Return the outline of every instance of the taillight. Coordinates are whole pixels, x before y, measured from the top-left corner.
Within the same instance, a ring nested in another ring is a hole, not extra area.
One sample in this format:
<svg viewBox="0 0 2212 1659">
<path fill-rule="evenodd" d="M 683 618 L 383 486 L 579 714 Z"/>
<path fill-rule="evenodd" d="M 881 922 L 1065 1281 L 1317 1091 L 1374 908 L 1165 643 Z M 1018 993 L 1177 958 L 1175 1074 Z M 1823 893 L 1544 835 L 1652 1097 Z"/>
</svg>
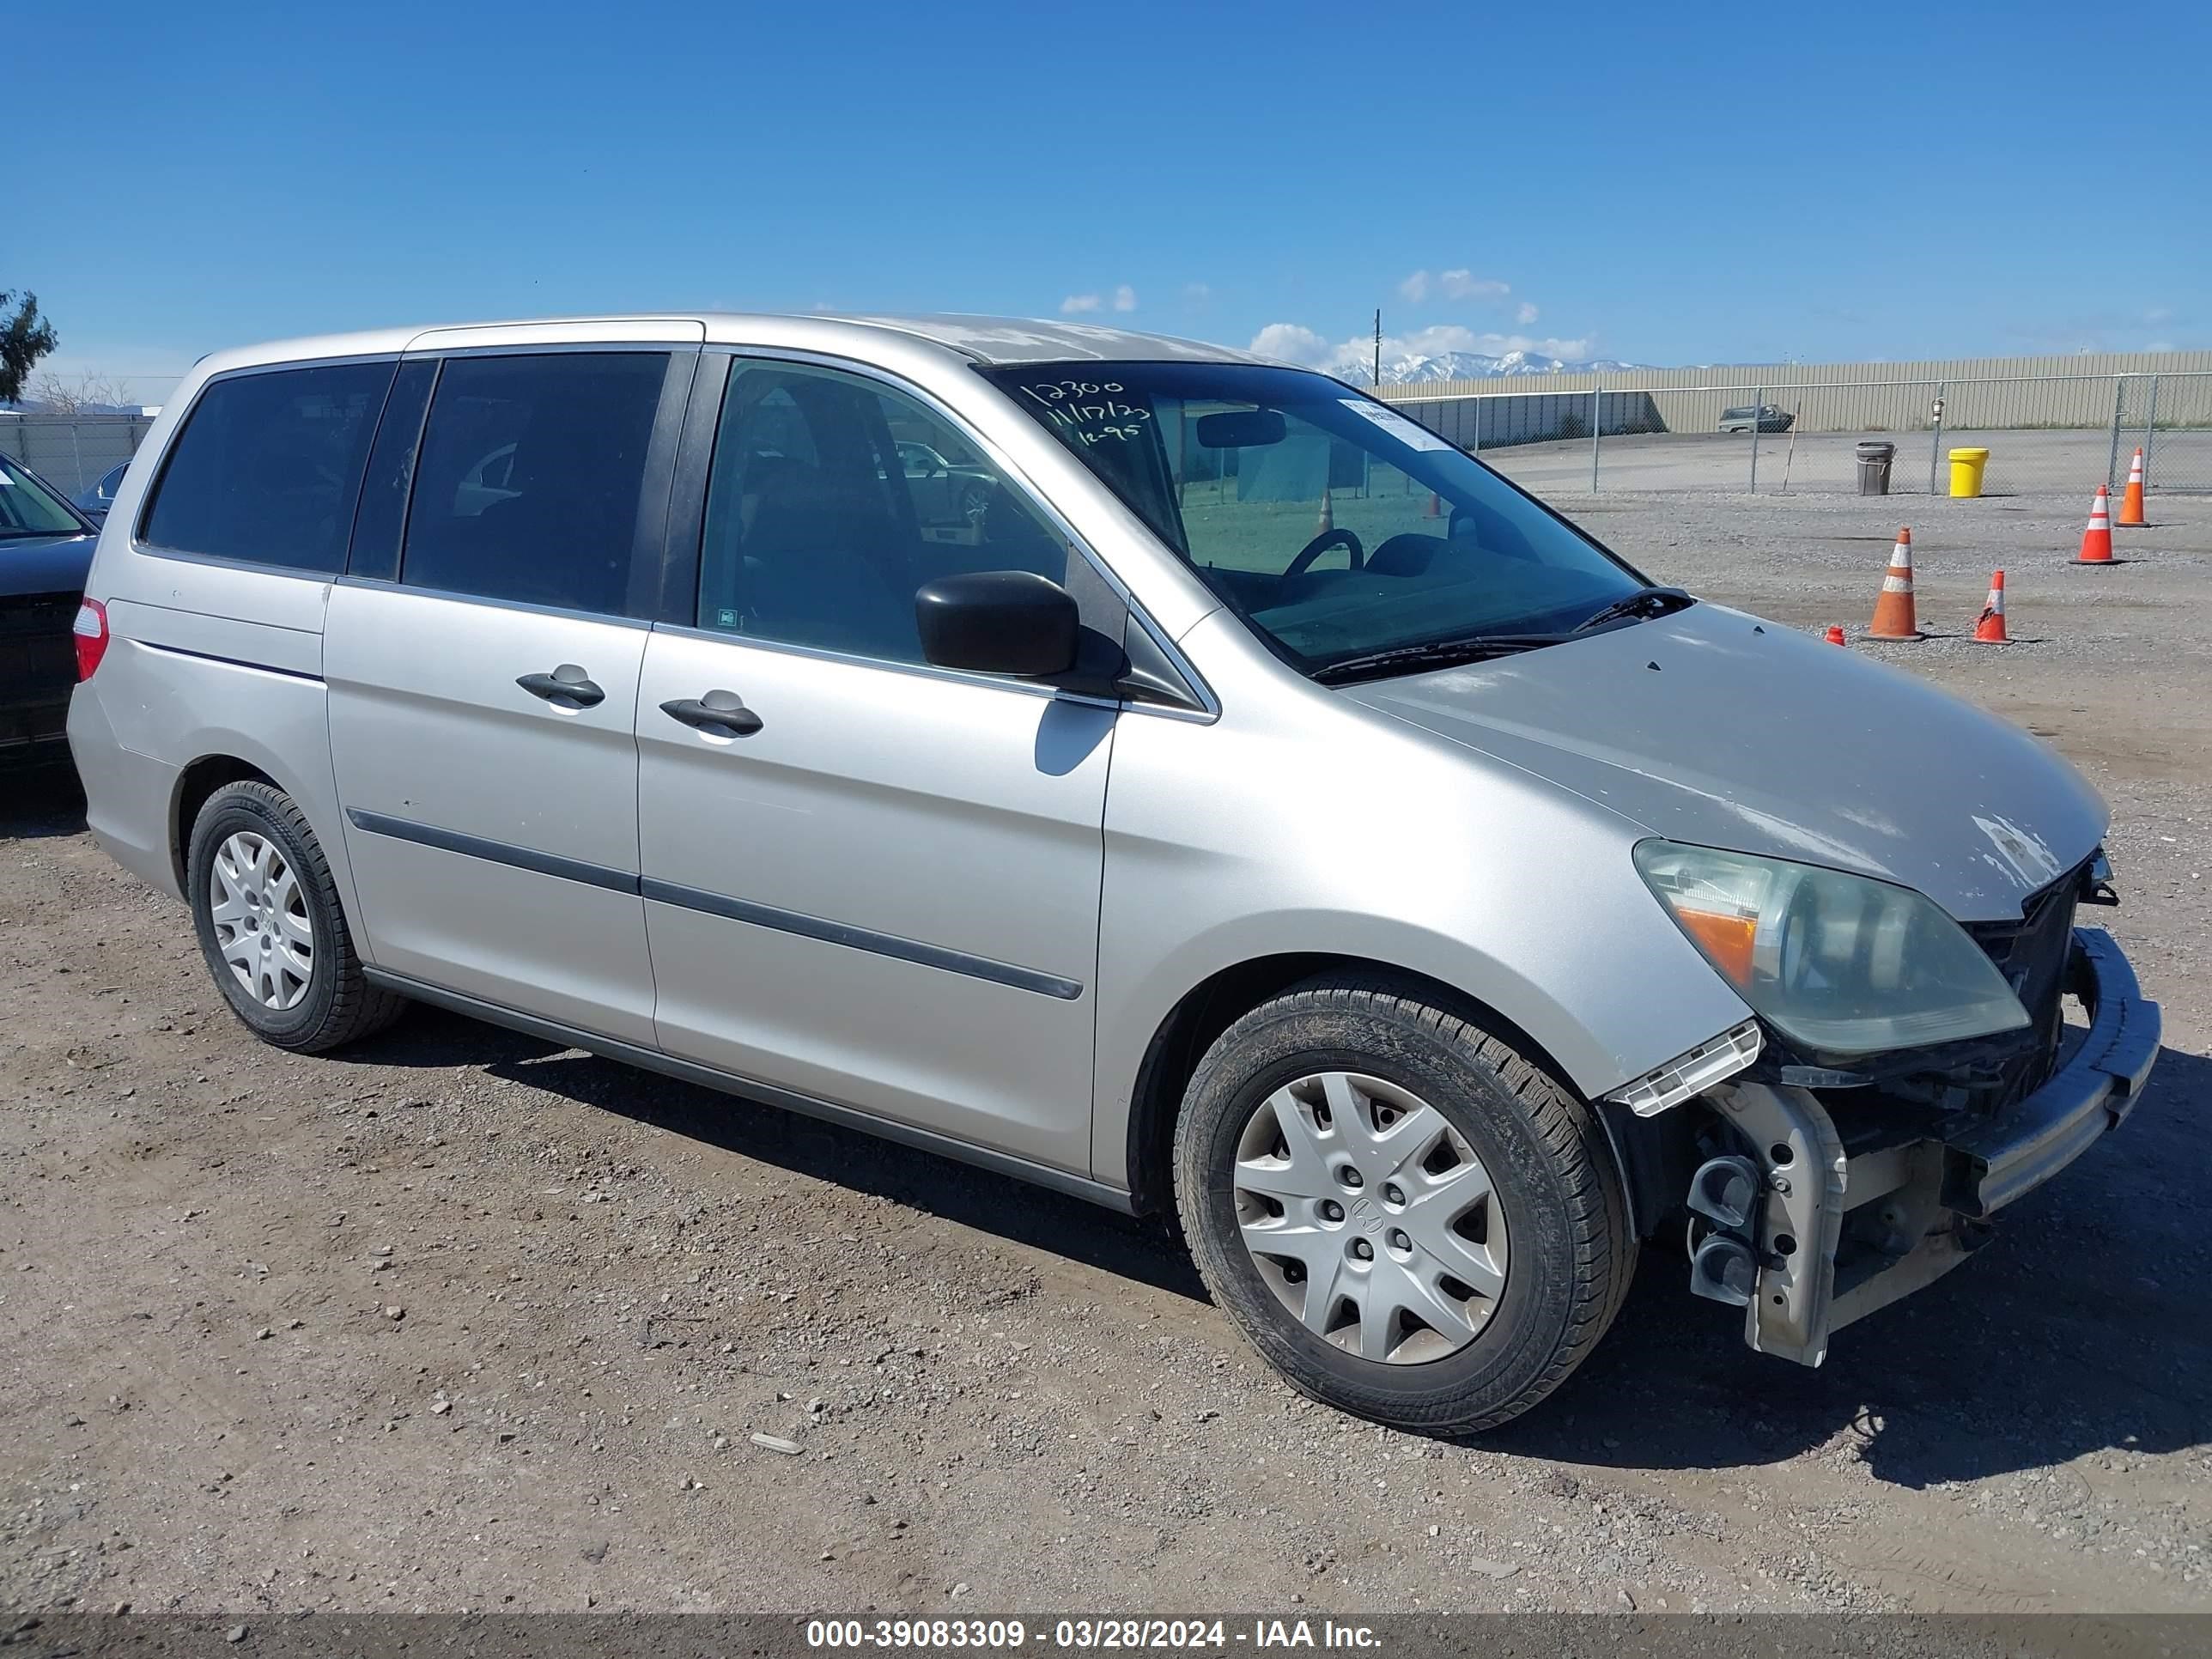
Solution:
<svg viewBox="0 0 2212 1659">
<path fill-rule="evenodd" d="M 110 641 L 106 612 L 103 603 L 87 597 L 82 600 L 72 627 L 79 683 L 88 681 L 93 677 L 103 658 Z"/>
</svg>

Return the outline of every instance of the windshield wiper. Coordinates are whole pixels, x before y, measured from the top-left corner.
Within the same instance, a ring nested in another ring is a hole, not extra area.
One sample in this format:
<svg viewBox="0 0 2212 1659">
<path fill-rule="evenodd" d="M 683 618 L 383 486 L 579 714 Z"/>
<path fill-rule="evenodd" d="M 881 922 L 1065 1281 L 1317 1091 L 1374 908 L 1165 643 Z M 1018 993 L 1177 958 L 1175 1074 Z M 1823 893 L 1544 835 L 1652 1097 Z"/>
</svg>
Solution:
<svg viewBox="0 0 2212 1659">
<path fill-rule="evenodd" d="M 1487 635 L 1420 642 L 1336 660 L 1312 672 L 1311 677 L 1317 684 L 1330 684 L 1380 677 L 1390 673 L 1458 665 L 1557 644 L 1568 636 L 1559 634 L 1532 634 L 1525 635 Z"/>
<path fill-rule="evenodd" d="M 1695 598 L 1679 587 L 1646 586 L 1600 609 L 1569 631 L 1578 634 L 1626 616 L 1663 616 L 1697 603 Z"/>
<path fill-rule="evenodd" d="M 1559 644 L 1607 623 L 1633 615 L 1664 615 L 1697 603 L 1693 596 L 1675 586 L 1644 586 L 1607 605 L 1566 632 L 1480 635 L 1419 642 L 1334 661 L 1311 672 L 1316 684 L 1335 684 L 1402 672 L 1457 665 Z"/>
</svg>

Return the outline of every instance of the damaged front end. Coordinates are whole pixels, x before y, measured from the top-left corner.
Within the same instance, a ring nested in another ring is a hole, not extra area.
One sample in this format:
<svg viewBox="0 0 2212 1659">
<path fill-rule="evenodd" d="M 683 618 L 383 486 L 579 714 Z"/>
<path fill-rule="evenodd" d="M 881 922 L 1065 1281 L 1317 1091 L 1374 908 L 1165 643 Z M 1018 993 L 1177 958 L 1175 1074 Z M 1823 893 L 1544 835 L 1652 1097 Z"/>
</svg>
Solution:
<svg viewBox="0 0 2212 1659">
<path fill-rule="evenodd" d="M 2107 933 L 2074 926 L 2076 904 L 2114 902 L 2101 855 L 2031 896 L 2018 923 L 1974 925 L 1966 930 L 2002 975 L 2029 1017 L 2026 1026 L 1987 1036 L 1838 1060 L 1770 1030 L 1756 1060 L 1698 1097 L 1708 1111 L 1696 1137 L 1701 1159 L 1687 1184 L 1692 1288 L 1699 1295 L 1746 1308 L 1746 1337 L 1752 1347 L 1811 1365 L 1821 1363 L 1831 1333 L 1933 1281 L 1989 1239 L 1993 1213 L 2057 1174 L 2132 1110 L 2160 1049 L 2160 1015 Z M 2087 1030 L 2066 1025 L 2063 1002 L 2070 994 L 2087 1014 Z"/>
</svg>

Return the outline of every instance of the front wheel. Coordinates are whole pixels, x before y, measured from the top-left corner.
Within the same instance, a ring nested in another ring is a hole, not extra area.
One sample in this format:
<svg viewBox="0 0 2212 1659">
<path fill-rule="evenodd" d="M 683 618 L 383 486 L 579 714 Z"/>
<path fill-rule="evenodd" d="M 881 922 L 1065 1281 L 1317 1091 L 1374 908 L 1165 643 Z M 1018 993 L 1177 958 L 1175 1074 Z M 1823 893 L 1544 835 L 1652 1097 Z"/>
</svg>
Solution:
<svg viewBox="0 0 2212 1659">
<path fill-rule="evenodd" d="M 1634 1267 L 1622 1185 L 1602 1129 L 1589 1106 L 1516 1048 L 1408 985 L 1382 978 L 1332 976 L 1297 987 L 1237 1019 L 1204 1056 L 1187 1093 L 1175 1146 L 1178 1211 L 1201 1274 L 1216 1299 L 1293 1386 L 1323 1403 L 1400 1428 L 1432 1434 L 1477 1431 L 1519 1416 L 1563 1382 L 1611 1324 Z"/>
</svg>

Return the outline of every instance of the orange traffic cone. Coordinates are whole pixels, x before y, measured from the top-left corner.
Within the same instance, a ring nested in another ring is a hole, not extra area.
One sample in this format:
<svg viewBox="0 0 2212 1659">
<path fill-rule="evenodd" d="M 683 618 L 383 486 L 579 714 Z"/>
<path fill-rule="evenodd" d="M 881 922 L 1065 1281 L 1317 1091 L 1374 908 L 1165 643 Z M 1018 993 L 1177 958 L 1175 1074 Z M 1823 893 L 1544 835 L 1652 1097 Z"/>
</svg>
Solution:
<svg viewBox="0 0 2212 1659">
<path fill-rule="evenodd" d="M 1826 629 L 1824 637 L 1826 643 L 1838 647 L 1847 647 L 1847 641 L 1844 633 L 1840 626 L 1832 624 Z"/>
<path fill-rule="evenodd" d="M 1898 641 L 1917 641 L 1926 637 L 1917 629 L 1911 566 L 1910 527 L 1900 528 L 1866 638 Z"/>
<path fill-rule="evenodd" d="M 1332 507 L 1328 490 L 1325 488 L 1317 523 L 1317 532 L 1328 532 L 1334 528 Z"/>
<path fill-rule="evenodd" d="M 2004 602 L 2004 572 L 2001 569 L 1994 570 L 1987 602 L 1977 622 L 1972 636 L 1978 641 L 2002 643 L 2008 642 L 2005 622 Z"/>
<path fill-rule="evenodd" d="M 2114 562 L 2110 514 L 2108 486 L 2100 484 L 2094 500 L 2091 514 L 2078 555 L 2070 562 L 2078 564 L 2110 564 Z"/>
<path fill-rule="evenodd" d="M 2143 450 L 2139 447 L 2135 451 L 2119 514 L 2115 523 L 2121 526 L 2142 526 L 2145 525 L 2144 511 L 2145 470 Z"/>
</svg>

